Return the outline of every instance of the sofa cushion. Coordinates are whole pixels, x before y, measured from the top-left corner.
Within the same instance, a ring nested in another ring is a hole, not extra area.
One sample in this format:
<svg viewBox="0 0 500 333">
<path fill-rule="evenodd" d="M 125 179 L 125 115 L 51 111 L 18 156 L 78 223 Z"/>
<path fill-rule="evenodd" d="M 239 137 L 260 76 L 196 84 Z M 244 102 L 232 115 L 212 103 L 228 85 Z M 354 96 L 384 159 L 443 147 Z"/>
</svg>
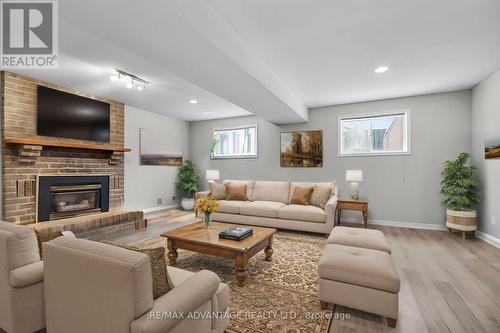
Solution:
<svg viewBox="0 0 500 333">
<path fill-rule="evenodd" d="M 289 202 L 291 202 L 291 199 L 293 195 L 295 187 L 314 187 L 315 185 L 323 187 L 330 187 L 332 190 L 330 197 L 335 194 L 335 182 L 291 182 L 290 185 L 290 191 Z"/>
<path fill-rule="evenodd" d="M 256 181 L 254 187 L 252 198 L 252 201 L 266 201 L 281 202 L 285 204 L 289 204 L 289 198 L 290 182 L 260 181 Z"/>
<path fill-rule="evenodd" d="M 248 203 L 248 201 L 244 201 L 224 200 L 218 200 L 219 206 L 219 207 L 216 212 L 222 213 L 226 213 L 239 214 L 240 212 L 240 207 Z"/>
<path fill-rule="evenodd" d="M 326 202 L 329 200 L 332 189 L 329 187 L 314 185 L 313 190 L 310 201 L 310 204 L 325 209 Z"/>
<path fill-rule="evenodd" d="M 246 199 L 249 201 L 253 200 L 252 199 L 254 184 L 255 183 L 254 181 L 242 180 L 226 180 L 222 183 L 226 185 L 228 184 L 237 185 L 245 185 L 247 186 L 246 193 Z"/>
<path fill-rule="evenodd" d="M 296 186 L 293 191 L 292 198 L 291 196 L 290 204 L 309 205 L 309 201 L 313 190 L 313 187 L 302 187 Z"/>
<path fill-rule="evenodd" d="M 216 200 L 222 200 L 226 199 L 226 187 L 224 184 L 214 183 L 216 182 L 211 182 L 210 185 L 210 196 Z"/>
<path fill-rule="evenodd" d="M 257 216 L 266 217 L 277 218 L 279 209 L 285 206 L 285 204 L 280 202 L 266 201 L 252 201 L 254 202 L 249 202 L 240 207 L 240 214 L 245 215 Z"/>
<path fill-rule="evenodd" d="M 37 241 L 37 237 L 34 230 L 31 228 L 26 226 L 18 225 L 14 223 L 0 221 L 0 233 L 1 243 L 5 245 L 4 250 L 6 251 L 7 261 L 7 270 L 9 271 L 19 267 L 40 261 L 40 255 Z"/>
<path fill-rule="evenodd" d="M 247 185 L 240 185 L 226 184 L 226 189 L 227 193 L 226 200 L 246 201 L 246 195 Z"/>
<path fill-rule="evenodd" d="M 333 229 L 326 242 L 330 244 L 335 244 L 369 249 L 383 251 L 392 254 L 385 236 L 381 231 L 377 230 L 357 228 L 338 226 Z"/>
<path fill-rule="evenodd" d="M 278 217 L 281 219 L 296 220 L 313 222 L 324 223 L 326 220 L 326 214 L 324 210 L 318 207 L 309 205 L 308 206 L 302 205 L 291 204 L 278 209 Z"/>
<path fill-rule="evenodd" d="M 333 244 L 327 244 L 324 249 L 323 255 L 320 259 L 318 273 L 321 278 L 384 291 L 396 293 L 400 291 L 400 280 L 392 261 L 391 257 L 388 253 L 380 251 Z"/>
</svg>

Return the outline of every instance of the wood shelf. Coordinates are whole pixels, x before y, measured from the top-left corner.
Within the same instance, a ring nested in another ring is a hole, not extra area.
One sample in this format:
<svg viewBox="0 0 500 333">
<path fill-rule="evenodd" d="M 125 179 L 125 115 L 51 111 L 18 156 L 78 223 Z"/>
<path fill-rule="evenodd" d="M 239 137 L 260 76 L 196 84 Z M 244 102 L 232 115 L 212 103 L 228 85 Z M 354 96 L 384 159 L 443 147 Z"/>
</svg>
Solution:
<svg viewBox="0 0 500 333">
<path fill-rule="evenodd" d="M 115 152 L 129 152 L 132 150 L 130 148 L 122 147 L 118 147 L 110 145 L 103 144 L 83 143 L 68 141 L 59 141 L 47 139 L 43 139 L 17 138 L 8 137 L 3 140 L 7 144 L 13 144 L 28 145 L 41 146 L 58 147 L 71 148 L 84 149 L 104 151 Z"/>
</svg>

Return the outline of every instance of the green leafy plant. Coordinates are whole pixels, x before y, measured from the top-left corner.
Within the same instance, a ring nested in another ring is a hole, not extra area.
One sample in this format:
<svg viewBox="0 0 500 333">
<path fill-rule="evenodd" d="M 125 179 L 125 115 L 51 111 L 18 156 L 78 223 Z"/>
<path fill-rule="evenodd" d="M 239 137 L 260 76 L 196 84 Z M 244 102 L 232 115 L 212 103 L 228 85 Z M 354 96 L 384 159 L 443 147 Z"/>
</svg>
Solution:
<svg viewBox="0 0 500 333">
<path fill-rule="evenodd" d="M 182 166 L 179 169 L 177 176 L 178 180 L 176 184 L 177 189 L 181 190 L 193 197 L 194 193 L 198 191 L 200 186 L 200 178 L 195 169 L 194 163 L 190 160 L 186 160 Z"/>
<path fill-rule="evenodd" d="M 477 205 L 479 194 L 479 183 L 474 174 L 476 168 L 468 163 L 470 156 L 468 153 L 462 152 L 456 160 L 448 161 L 444 163 L 445 166 L 441 174 L 443 178 L 441 182 L 441 193 L 444 197 L 444 203 L 446 207 L 456 211 L 469 210 L 473 208 L 476 203 Z"/>
<path fill-rule="evenodd" d="M 213 157 L 215 154 L 216 148 L 219 142 L 219 140 L 218 138 L 214 136 L 215 137 L 211 140 L 210 151 L 210 157 Z"/>
</svg>

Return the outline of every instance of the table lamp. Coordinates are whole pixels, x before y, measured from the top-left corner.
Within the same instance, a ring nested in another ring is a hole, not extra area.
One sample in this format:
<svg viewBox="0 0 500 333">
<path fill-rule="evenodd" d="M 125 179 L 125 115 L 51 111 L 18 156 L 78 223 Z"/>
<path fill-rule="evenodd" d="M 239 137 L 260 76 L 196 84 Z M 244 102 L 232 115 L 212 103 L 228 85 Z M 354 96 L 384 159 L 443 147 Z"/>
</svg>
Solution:
<svg viewBox="0 0 500 333">
<path fill-rule="evenodd" d="M 219 170 L 208 170 L 207 168 L 206 173 L 206 179 L 209 183 L 213 183 L 220 179 L 220 174 Z"/>
<path fill-rule="evenodd" d="M 359 198 L 359 182 L 363 182 L 363 177 L 362 170 L 346 170 L 346 181 L 350 182 L 350 187 L 351 197 L 356 200 L 360 199 Z"/>
</svg>

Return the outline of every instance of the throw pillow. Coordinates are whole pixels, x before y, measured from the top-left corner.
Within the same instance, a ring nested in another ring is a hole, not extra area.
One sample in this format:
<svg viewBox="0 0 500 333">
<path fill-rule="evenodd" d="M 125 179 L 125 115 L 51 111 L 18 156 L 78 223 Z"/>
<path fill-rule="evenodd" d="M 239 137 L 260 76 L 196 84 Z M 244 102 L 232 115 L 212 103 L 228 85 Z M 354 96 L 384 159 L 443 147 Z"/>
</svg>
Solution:
<svg viewBox="0 0 500 333">
<path fill-rule="evenodd" d="M 153 286 L 153 299 L 156 299 L 161 296 L 165 294 L 172 289 L 173 289 L 173 285 L 169 278 L 165 258 L 165 248 L 161 247 L 149 249 L 140 249 L 133 247 L 126 246 L 125 248 L 135 251 L 143 253 L 149 256 L 151 261 L 151 265 Z"/>
<path fill-rule="evenodd" d="M 330 197 L 331 192 L 331 188 L 329 187 L 322 187 L 314 184 L 312 194 L 310 200 L 310 204 L 314 205 L 323 209 L 325 209 L 326 202 L 327 202 Z"/>
<path fill-rule="evenodd" d="M 226 184 L 227 198 L 225 199 L 229 200 L 246 201 L 246 194 L 247 186 L 245 185 L 236 185 Z"/>
<path fill-rule="evenodd" d="M 291 201 L 291 204 L 308 205 L 313 191 L 313 187 L 303 187 L 295 186 Z"/>
<path fill-rule="evenodd" d="M 35 230 L 35 231 L 37 238 L 39 249 L 40 257 L 43 258 L 42 247 L 42 243 L 47 242 L 61 236 L 63 236 L 63 233 L 60 231 L 56 231 L 49 233 L 40 233 Z"/>
<path fill-rule="evenodd" d="M 210 196 L 216 200 L 222 200 L 226 199 L 226 185 L 213 182 L 211 183 L 210 184 Z"/>
</svg>

